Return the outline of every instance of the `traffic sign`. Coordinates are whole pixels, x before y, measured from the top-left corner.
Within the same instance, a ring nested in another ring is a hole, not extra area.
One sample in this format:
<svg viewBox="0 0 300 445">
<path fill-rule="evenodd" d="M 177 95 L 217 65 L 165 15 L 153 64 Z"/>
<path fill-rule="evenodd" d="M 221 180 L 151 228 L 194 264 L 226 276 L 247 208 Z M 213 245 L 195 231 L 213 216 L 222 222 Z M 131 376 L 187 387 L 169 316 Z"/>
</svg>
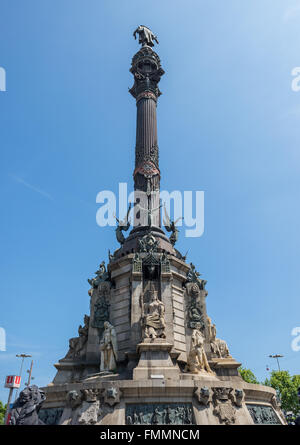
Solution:
<svg viewBox="0 0 300 445">
<path fill-rule="evenodd" d="M 8 375 L 5 380 L 5 385 L 3 385 L 7 388 L 19 388 L 21 383 L 21 376 L 12 375 Z"/>
</svg>

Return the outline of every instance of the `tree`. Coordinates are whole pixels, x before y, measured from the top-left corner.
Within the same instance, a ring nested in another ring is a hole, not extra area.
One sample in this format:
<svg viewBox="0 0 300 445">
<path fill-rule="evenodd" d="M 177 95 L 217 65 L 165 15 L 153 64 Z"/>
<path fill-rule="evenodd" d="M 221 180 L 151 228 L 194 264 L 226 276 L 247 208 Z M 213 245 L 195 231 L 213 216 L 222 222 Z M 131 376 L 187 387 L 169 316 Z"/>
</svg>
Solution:
<svg viewBox="0 0 300 445">
<path fill-rule="evenodd" d="M 300 386 L 300 375 L 291 376 L 288 371 L 272 371 L 270 378 L 265 380 L 264 384 L 273 388 L 276 389 L 280 397 L 281 403 L 281 408 L 286 412 L 292 412 L 294 416 L 300 415 L 300 407 L 298 398 L 297 391 Z"/>
<path fill-rule="evenodd" d="M 249 369 L 243 368 L 242 366 L 238 368 L 238 370 L 240 375 L 245 382 L 255 384 L 259 384 L 259 382 L 253 372 Z"/>
<path fill-rule="evenodd" d="M 0 424 L 4 424 L 4 421 L 6 409 L 6 405 L 2 405 L 4 404 L 0 401 Z"/>
</svg>

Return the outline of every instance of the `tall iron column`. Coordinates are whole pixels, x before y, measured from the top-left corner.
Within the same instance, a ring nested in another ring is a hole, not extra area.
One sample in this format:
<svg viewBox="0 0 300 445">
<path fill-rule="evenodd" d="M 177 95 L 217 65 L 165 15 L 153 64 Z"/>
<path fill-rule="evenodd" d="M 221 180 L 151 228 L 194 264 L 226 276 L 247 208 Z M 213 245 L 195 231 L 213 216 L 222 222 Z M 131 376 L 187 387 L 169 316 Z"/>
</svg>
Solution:
<svg viewBox="0 0 300 445">
<path fill-rule="evenodd" d="M 160 227 L 160 216 L 159 201 L 160 179 L 159 160 L 157 136 L 157 123 L 156 114 L 157 100 L 161 93 L 158 86 L 161 77 L 164 73 L 158 55 L 151 49 L 151 41 L 142 38 L 139 39 L 143 46 L 135 55 L 132 60 L 131 72 L 134 76 L 134 85 L 129 91 L 136 100 L 137 110 L 136 138 L 135 157 L 134 184 L 136 202 L 134 227 L 141 226 Z"/>
</svg>

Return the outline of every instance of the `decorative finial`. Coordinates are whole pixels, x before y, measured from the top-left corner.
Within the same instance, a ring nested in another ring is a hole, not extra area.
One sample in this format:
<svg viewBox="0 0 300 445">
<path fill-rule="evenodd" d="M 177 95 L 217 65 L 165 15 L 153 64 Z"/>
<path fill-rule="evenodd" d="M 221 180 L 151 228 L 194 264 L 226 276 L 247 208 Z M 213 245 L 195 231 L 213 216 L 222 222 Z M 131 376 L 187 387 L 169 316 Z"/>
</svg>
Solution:
<svg viewBox="0 0 300 445">
<path fill-rule="evenodd" d="M 153 47 L 154 45 L 154 40 L 158 45 L 159 43 L 157 38 L 149 28 L 143 25 L 139 25 L 133 34 L 133 35 L 136 40 L 136 35 L 138 32 L 139 36 L 139 42 L 143 47 L 146 46 Z"/>
</svg>

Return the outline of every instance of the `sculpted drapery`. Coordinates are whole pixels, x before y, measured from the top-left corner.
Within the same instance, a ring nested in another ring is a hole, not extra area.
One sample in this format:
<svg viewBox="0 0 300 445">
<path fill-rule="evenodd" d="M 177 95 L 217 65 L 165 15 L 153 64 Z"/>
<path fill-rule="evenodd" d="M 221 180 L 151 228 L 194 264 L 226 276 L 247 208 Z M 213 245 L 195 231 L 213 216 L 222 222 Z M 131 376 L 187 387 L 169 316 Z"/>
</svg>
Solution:
<svg viewBox="0 0 300 445">
<path fill-rule="evenodd" d="M 107 321 L 104 324 L 104 331 L 100 343 L 101 360 L 100 365 L 100 371 L 114 371 L 117 366 L 117 357 L 118 359 L 117 350 L 117 341 L 115 328 Z"/>
</svg>

